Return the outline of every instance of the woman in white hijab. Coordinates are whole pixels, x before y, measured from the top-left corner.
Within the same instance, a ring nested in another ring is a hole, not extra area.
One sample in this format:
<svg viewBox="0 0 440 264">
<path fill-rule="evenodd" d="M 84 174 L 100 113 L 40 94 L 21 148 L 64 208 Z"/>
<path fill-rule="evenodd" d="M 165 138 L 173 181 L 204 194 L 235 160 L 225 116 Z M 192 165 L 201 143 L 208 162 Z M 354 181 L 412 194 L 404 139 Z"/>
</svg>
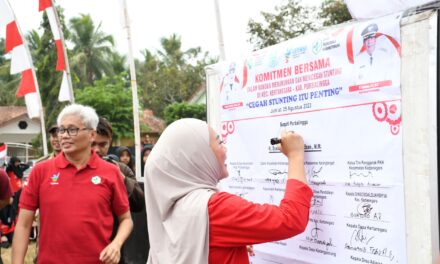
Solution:
<svg viewBox="0 0 440 264">
<path fill-rule="evenodd" d="M 147 217 L 150 245 L 148 264 L 193 264 L 216 263 L 249 263 L 246 245 L 286 239 L 303 232 L 307 224 L 312 191 L 306 184 L 304 168 L 304 144 L 301 136 L 295 133 L 283 133 L 281 139 L 282 143 L 281 150 L 288 158 L 288 179 L 284 198 L 279 206 L 254 204 L 239 197 L 225 192 L 219 192 L 216 186 L 218 181 L 228 176 L 226 165 L 226 149 L 219 137 L 204 121 L 193 119 L 182 119 L 169 125 L 159 139 L 148 159 L 145 168 L 145 193 Z"/>
</svg>

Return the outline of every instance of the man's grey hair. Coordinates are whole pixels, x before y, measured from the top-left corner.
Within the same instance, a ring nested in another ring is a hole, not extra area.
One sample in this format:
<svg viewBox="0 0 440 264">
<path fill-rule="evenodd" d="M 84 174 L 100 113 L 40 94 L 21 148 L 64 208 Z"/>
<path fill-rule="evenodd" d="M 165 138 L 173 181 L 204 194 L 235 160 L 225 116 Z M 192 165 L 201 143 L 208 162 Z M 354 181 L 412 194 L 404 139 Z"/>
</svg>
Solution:
<svg viewBox="0 0 440 264">
<path fill-rule="evenodd" d="M 67 106 L 66 106 L 60 113 L 57 118 L 57 123 L 59 127 L 61 123 L 61 122 L 65 117 L 73 115 L 79 117 L 86 128 L 92 129 L 96 130 L 99 120 L 98 116 L 94 108 L 91 107 L 78 104 L 72 104 Z"/>
</svg>

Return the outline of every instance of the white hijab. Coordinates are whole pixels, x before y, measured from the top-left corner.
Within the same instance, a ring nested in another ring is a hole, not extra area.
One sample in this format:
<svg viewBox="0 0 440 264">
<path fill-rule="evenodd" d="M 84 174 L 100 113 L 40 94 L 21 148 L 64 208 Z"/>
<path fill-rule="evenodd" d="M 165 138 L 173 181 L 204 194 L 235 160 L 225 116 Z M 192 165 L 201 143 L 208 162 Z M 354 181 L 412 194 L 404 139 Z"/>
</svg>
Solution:
<svg viewBox="0 0 440 264">
<path fill-rule="evenodd" d="M 207 204 L 212 194 L 217 191 L 216 186 L 221 175 L 221 167 L 210 147 L 208 125 L 203 121 L 195 119 L 181 119 L 168 126 L 159 139 L 148 158 L 145 168 L 145 191 L 146 207 L 150 245 L 148 264 L 199 264 L 208 263 L 209 243 L 209 221 Z"/>
</svg>

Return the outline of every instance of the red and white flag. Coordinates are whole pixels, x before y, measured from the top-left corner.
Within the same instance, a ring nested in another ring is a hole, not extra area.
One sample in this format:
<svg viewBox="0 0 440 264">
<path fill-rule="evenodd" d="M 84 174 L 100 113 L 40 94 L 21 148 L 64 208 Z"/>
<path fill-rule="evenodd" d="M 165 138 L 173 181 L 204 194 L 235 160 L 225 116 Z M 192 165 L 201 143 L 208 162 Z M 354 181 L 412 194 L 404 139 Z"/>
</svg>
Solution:
<svg viewBox="0 0 440 264">
<path fill-rule="evenodd" d="M 3 143 L 0 143 L 0 159 L 5 159 L 7 152 L 7 145 Z"/>
<path fill-rule="evenodd" d="M 32 59 L 28 50 L 24 43 L 23 38 L 13 12 L 7 0 L 0 0 L 0 28 L 6 27 L 5 53 L 11 52 L 11 64 L 10 73 L 13 74 L 21 73 L 21 79 L 16 96 L 19 97 L 25 97 L 25 100 L 29 117 L 32 118 L 39 117 L 42 109 L 41 102 L 38 92 L 38 86 L 33 66 Z"/>
<path fill-rule="evenodd" d="M 58 22 L 57 17 L 55 13 L 56 11 L 53 6 L 52 0 L 39 0 L 39 11 L 45 10 L 46 12 L 54 39 L 57 53 L 57 58 L 56 71 L 62 71 L 63 73 L 62 81 L 58 98 L 59 101 L 68 101 L 73 102 L 73 92 L 69 86 L 68 73 L 67 75 L 66 61 L 63 42 L 61 28 Z"/>
</svg>

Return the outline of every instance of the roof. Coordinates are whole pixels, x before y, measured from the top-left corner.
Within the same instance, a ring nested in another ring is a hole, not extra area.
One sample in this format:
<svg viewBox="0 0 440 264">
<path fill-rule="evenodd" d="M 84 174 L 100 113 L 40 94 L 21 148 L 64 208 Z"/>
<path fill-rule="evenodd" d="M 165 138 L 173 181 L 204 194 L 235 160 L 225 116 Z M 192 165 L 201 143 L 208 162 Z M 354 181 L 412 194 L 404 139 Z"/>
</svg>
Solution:
<svg viewBox="0 0 440 264">
<path fill-rule="evenodd" d="M 149 109 L 145 109 L 143 112 L 141 123 L 147 126 L 151 129 L 151 132 L 160 133 L 165 129 L 165 121 L 155 116 L 154 115 L 153 111 Z"/>
<path fill-rule="evenodd" d="M 25 106 L 0 106 L 0 126 L 12 120 L 27 114 L 27 110 Z"/>
</svg>

